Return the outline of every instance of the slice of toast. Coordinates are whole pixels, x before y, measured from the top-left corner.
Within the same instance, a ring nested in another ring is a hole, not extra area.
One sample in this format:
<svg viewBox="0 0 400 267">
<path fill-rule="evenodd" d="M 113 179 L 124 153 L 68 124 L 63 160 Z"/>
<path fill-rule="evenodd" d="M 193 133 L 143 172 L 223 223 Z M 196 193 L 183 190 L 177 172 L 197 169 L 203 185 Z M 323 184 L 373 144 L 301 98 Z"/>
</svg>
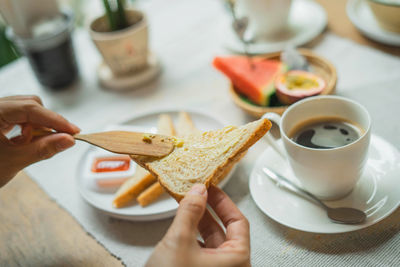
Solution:
<svg viewBox="0 0 400 267">
<path fill-rule="evenodd" d="M 187 112 L 182 111 L 179 113 L 178 120 L 176 129 L 177 135 L 177 136 L 182 138 L 185 136 L 190 134 L 201 133 L 201 131 L 195 127 L 195 126 L 190 116 Z M 247 151 L 244 151 L 240 157 L 238 156 L 236 161 L 231 162 L 226 166 L 225 171 L 221 173 L 218 177 L 214 177 L 212 181 L 212 184 L 216 185 L 228 175 L 232 169 L 241 158 L 245 155 Z"/>
<path fill-rule="evenodd" d="M 155 182 L 155 183 L 141 193 L 137 198 L 137 202 L 143 207 L 147 206 L 157 200 L 165 191 L 159 182 Z M 182 137 L 187 135 L 201 132 L 195 127 L 193 122 L 189 114 L 183 111 L 181 111 L 178 116 L 178 120 L 176 129 L 175 129 L 178 137 Z"/>
<path fill-rule="evenodd" d="M 179 137 L 183 137 L 187 135 L 196 133 L 200 133 L 200 130 L 197 129 L 192 121 L 190 116 L 187 112 L 181 111 L 178 116 L 178 121 L 176 127 L 177 136 Z"/>
<path fill-rule="evenodd" d="M 114 207 L 119 208 L 125 206 L 138 196 L 148 187 L 154 183 L 158 183 L 155 177 L 150 173 L 138 165 L 134 176 L 129 179 L 121 186 L 117 192 L 113 201 Z M 157 133 L 165 135 L 175 135 L 175 131 L 172 120 L 170 116 L 162 113 L 159 117 L 157 127 Z M 152 197 L 146 196 L 142 196 L 143 199 L 149 199 Z M 158 191 L 147 191 L 148 193 L 151 192 L 160 192 Z M 153 196 L 152 198 L 156 199 L 159 196 Z M 147 203 L 146 201 L 142 203 Z"/>
<path fill-rule="evenodd" d="M 138 164 L 148 170 L 157 178 L 159 182 L 177 201 L 181 200 L 194 184 L 198 183 L 202 183 L 207 186 L 218 183 L 224 176 L 252 145 L 260 139 L 271 128 L 271 123 L 266 119 L 262 119 L 239 127 L 229 126 L 219 130 L 202 133 L 191 134 L 184 137 L 182 146 L 176 146 L 173 152 L 162 158 L 139 156 L 132 157 Z"/>
<path fill-rule="evenodd" d="M 150 173 L 146 170 L 138 166 L 133 176 L 127 180 L 121 185 L 116 194 L 113 201 L 113 207 L 120 208 L 125 206 L 131 202 L 137 196 L 144 190 L 153 183 L 157 181 L 155 177 Z"/>
<path fill-rule="evenodd" d="M 158 181 L 155 182 L 155 183 L 143 191 L 136 199 L 139 204 L 143 207 L 144 207 L 152 203 L 156 200 L 165 192 L 164 188 L 160 185 Z"/>
</svg>

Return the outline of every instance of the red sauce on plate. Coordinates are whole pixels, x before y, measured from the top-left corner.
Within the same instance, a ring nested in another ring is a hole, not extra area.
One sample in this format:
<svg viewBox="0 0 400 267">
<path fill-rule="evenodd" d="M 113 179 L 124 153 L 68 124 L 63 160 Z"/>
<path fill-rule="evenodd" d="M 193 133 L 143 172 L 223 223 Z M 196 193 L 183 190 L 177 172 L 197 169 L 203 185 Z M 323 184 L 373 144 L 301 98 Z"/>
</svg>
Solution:
<svg viewBox="0 0 400 267">
<path fill-rule="evenodd" d="M 106 157 L 98 158 L 93 162 L 92 166 L 91 171 L 97 173 L 109 172 L 126 171 L 130 168 L 130 160 L 129 156 L 115 156 L 111 157 Z"/>
</svg>

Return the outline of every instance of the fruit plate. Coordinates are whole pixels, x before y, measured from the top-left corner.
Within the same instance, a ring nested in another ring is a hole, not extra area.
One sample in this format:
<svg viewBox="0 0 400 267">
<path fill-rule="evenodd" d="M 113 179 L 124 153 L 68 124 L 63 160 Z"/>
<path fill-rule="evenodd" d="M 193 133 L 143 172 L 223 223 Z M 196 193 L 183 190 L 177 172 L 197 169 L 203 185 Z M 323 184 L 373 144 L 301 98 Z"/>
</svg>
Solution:
<svg viewBox="0 0 400 267">
<path fill-rule="evenodd" d="M 337 75 L 335 67 L 327 60 L 317 55 L 313 52 L 309 50 L 305 49 L 298 49 L 301 55 L 305 57 L 310 65 L 313 73 L 318 75 L 325 80 L 326 84 L 326 88 L 322 91 L 321 95 L 333 94 L 335 90 L 337 79 Z M 255 117 L 260 117 L 264 114 L 268 112 L 273 112 L 281 114 L 285 111 L 288 106 L 285 105 L 281 106 L 268 107 L 260 106 L 251 103 L 243 99 L 240 95 L 235 89 L 234 85 L 231 82 L 229 90 L 235 104 L 247 113 Z M 281 52 L 277 52 L 265 55 L 263 56 L 267 59 L 280 60 Z"/>
</svg>

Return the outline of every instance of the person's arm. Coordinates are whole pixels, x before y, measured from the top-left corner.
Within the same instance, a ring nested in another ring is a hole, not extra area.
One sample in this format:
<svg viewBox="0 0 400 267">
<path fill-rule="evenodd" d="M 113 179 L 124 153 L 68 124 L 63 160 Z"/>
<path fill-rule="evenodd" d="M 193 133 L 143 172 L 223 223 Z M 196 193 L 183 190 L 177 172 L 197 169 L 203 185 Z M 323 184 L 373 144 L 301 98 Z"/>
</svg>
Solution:
<svg viewBox="0 0 400 267">
<path fill-rule="evenodd" d="M 250 266 L 250 248 L 249 225 L 247 220 L 227 195 L 219 189 L 213 186 L 210 187 L 207 194 L 205 186 L 199 184 L 194 186 L 191 190 L 180 203 L 175 219 L 164 237 L 157 245 L 146 265 L 147 267 L 160 266 L 172 266 L 176 267 L 187 266 L 214 266 L 218 267 L 231 266 Z M 221 220 L 226 230 L 226 234 L 224 231 L 206 209 L 207 202 Z M 205 242 L 198 241 L 197 236 L 198 230 L 204 241 Z"/>
<path fill-rule="evenodd" d="M 81 131 L 78 127 L 70 123 L 60 115 L 43 107 L 42 103 L 39 97 L 35 96 L 13 96 L 9 97 L 0 98 L 0 187 L 4 186 L 11 179 L 21 170 L 27 166 L 38 161 L 50 158 L 57 153 L 66 149 L 74 145 L 74 139 L 71 135 Z M 36 128 L 49 128 L 54 130 L 58 133 L 38 138 L 32 137 L 32 131 Z M 21 125 L 21 135 L 13 139 L 9 140 L 5 135 L 16 125 Z"/>
</svg>

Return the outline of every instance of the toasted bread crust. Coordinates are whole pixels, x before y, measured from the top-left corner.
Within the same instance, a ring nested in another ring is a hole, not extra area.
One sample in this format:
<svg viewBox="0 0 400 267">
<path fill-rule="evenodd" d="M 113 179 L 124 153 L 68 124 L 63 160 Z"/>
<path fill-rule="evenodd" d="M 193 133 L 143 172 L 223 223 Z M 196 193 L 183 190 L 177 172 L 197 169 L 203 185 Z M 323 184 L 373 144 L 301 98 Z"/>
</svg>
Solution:
<svg viewBox="0 0 400 267">
<path fill-rule="evenodd" d="M 178 137 L 182 137 L 189 134 L 197 133 L 201 132 L 195 126 L 190 116 L 187 112 L 181 111 L 178 116 L 178 121 L 176 129 L 177 135 Z"/>
<path fill-rule="evenodd" d="M 143 168 L 138 168 L 135 173 L 133 177 L 129 178 L 120 188 L 117 192 L 113 201 L 114 207 L 119 208 L 126 206 L 128 204 L 135 198 L 144 190 L 149 186 L 156 181 L 156 178 Z"/>
<path fill-rule="evenodd" d="M 164 192 L 164 190 L 160 183 L 156 181 L 155 183 L 143 191 L 136 199 L 139 204 L 143 207 L 144 207 L 152 203 L 160 197 Z"/>
<path fill-rule="evenodd" d="M 247 151 L 241 153 L 236 155 L 234 159 L 233 159 L 226 165 L 225 169 L 219 176 L 215 176 L 212 180 L 211 182 L 213 185 L 217 185 L 231 172 L 233 167 L 246 155 Z"/>
<path fill-rule="evenodd" d="M 264 136 L 271 127 L 271 123 L 268 119 L 263 119 L 259 125 L 242 145 L 234 151 L 230 157 L 226 159 L 224 163 L 220 164 L 210 176 L 206 178 L 204 183 L 207 188 L 212 184 L 216 184 L 231 170 L 235 163 L 239 161 L 245 154 L 247 150 L 263 136 Z M 152 168 L 151 164 L 147 162 L 142 162 L 137 158 L 133 158 L 139 165 L 146 169 L 151 173 L 157 178 L 159 182 L 169 194 L 179 202 L 185 195 L 176 193 L 169 188 L 154 168 Z"/>
</svg>

